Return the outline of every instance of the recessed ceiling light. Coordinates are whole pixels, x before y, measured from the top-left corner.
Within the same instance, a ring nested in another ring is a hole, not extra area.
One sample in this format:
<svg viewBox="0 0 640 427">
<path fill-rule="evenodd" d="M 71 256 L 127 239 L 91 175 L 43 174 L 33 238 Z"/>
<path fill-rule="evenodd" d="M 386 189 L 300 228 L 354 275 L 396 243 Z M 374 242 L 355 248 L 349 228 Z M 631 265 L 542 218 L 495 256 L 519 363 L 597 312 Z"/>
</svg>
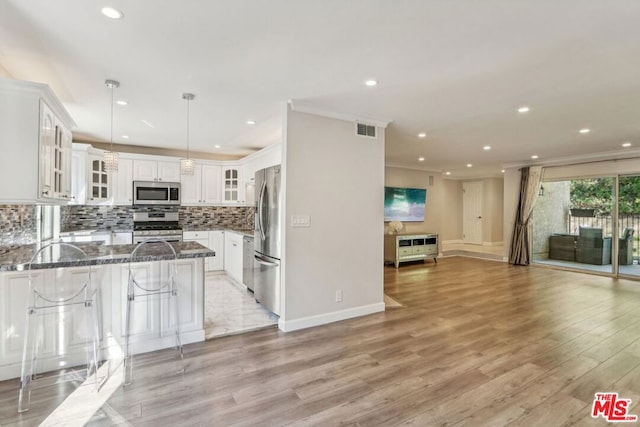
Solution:
<svg viewBox="0 0 640 427">
<path fill-rule="evenodd" d="M 124 15 L 120 10 L 110 7 L 105 7 L 101 9 L 101 13 L 107 17 L 113 19 L 121 19 L 125 16 Z"/>
<path fill-rule="evenodd" d="M 522 106 L 517 109 L 517 111 L 520 113 L 525 113 L 530 111 L 530 108 L 527 106 Z"/>
<path fill-rule="evenodd" d="M 503 169 L 502 168 L 501 173 L 505 173 L 505 170 Z"/>
<path fill-rule="evenodd" d="M 246 123 L 248 125 L 254 125 L 257 123 L 253 120 L 247 120 Z"/>
<path fill-rule="evenodd" d="M 219 145 L 214 145 L 214 148 L 221 148 L 221 146 Z"/>
<path fill-rule="evenodd" d="M 122 135 L 122 138 L 125 139 L 129 139 L 129 135 Z"/>
<path fill-rule="evenodd" d="M 446 175 L 451 175 L 451 172 L 450 171 L 446 171 L 445 174 Z"/>
<path fill-rule="evenodd" d="M 484 145 L 483 150 L 487 151 L 490 150 L 491 150 L 491 146 L 487 146 L 489 145 L 485 146 Z"/>
<path fill-rule="evenodd" d="M 116 104 L 123 106 L 129 105 L 127 104 L 129 103 L 125 100 L 120 100 L 116 101 Z"/>
<path fill-rule="evenodd" d="M 420 157 L 419 156 L 418 161 L 422 162 L 426 159 L 424 157 Z"/>
<path fill-rule="evenodd" d="M 591 131 L 590 130 L 589 128 L 584 128 L 579 130 L 579 133 L 583 134 L 587 134 Z"/>
<path fill-rule="evenodd" d="M 377 80 L 373 79 L 370 79 L 365 81 L 365 85 L 371 87 L 376 86 L 378 84 Z"/>
<path fill-rule="evenodd" d="M 537 159 L 540 157 L 537 155 L 532 155 L 531 158 L 533 159 Z"/>
<path fill-rule="evenodd" d="M 471 168 L 473 165 L 470 163 L 466 165 L 468 168 Z"/>
<path fill-rule="evenodd" d="M 632 145 L 631 142 L 624 142 L 623 144 L 622 142 L 622 147 L 630 147 Z"/>
<path fill-rule="evenodd" d="M 426 133 L 422 132 L 417 135 L 420 138 L 426 138 L 427 134 L 426 136 Z"/>
</svg>

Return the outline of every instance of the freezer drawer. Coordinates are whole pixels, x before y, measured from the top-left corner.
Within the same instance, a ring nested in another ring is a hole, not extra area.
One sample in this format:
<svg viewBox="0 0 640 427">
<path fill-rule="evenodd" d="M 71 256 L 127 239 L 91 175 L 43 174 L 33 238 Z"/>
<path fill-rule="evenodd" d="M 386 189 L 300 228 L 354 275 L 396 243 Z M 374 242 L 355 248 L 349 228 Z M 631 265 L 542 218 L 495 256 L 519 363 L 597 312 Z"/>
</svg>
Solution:
<svg viewBox="0 0 640 427">
<path fill-rule="evenodd" d="M 280 260 L 263 255 L 255 251 L 254 260 L 254 278 L 253 282 L 255 299 L 270 311 L 277 315 L 280 315 Z"/>
</svg>

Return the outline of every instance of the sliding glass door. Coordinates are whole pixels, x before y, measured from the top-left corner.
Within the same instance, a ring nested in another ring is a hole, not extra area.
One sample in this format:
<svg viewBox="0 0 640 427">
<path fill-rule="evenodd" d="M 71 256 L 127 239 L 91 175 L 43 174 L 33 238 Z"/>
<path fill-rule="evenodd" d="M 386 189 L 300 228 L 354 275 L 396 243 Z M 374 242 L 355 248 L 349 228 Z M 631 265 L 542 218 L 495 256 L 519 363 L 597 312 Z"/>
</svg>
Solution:
<svg viewBox="0 0 640 427">
<path fill-rule="evenodd" d="M 638 246 L 640 227 L 640 175 L 625 175 L 619 177 L 618 194 L 618 239 L 617 243 L 618 247 L 618 271 L 620 275 L 633 276 L 640 276 L 640 265 L 638 265 Z"/>
<path fill-rule="evenodd" d="M 548 182 L 543 182 L 533 213 L 533 262 L 563 267 L 609 274 L 615 273 L 612 255 L 613 251 L 614 226 L 613 222 L 615 177 L 600 177 Z"/>
</svg>

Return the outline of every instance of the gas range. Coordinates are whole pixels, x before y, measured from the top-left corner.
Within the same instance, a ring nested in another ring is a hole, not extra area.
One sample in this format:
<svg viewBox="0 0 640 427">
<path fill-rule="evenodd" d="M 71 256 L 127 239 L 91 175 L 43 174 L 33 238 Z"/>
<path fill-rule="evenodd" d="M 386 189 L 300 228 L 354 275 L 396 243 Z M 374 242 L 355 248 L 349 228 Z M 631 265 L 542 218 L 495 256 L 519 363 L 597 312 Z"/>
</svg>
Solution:
<svg viewBox="0 0 640 427">
<path fill-rule="evenodd" d="M 182 229 L 178 223 L 178 212 L 134 212 L 133 215 L 134 224 L 133 229 L 133 239 L 136 244 L 151 238 L 157 238 L 166 240 L 172 242 L 178 242 L 182 241 Z"/>
</svg>

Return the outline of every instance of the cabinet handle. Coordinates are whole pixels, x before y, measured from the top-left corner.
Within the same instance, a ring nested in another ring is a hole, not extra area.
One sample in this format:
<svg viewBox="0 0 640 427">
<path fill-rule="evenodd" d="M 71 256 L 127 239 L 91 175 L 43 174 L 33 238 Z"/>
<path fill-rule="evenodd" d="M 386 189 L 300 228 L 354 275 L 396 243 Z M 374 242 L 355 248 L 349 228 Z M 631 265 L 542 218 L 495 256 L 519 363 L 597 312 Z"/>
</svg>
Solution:
<svg viewBox="0 0 640 427">
<path fill-rule="evenodd" d="M 47 191 L 43 191 L 42 194 L 44 195 L 48 195 L 49 194 L 49 190 L 45 190 Z"/>
</svg>

